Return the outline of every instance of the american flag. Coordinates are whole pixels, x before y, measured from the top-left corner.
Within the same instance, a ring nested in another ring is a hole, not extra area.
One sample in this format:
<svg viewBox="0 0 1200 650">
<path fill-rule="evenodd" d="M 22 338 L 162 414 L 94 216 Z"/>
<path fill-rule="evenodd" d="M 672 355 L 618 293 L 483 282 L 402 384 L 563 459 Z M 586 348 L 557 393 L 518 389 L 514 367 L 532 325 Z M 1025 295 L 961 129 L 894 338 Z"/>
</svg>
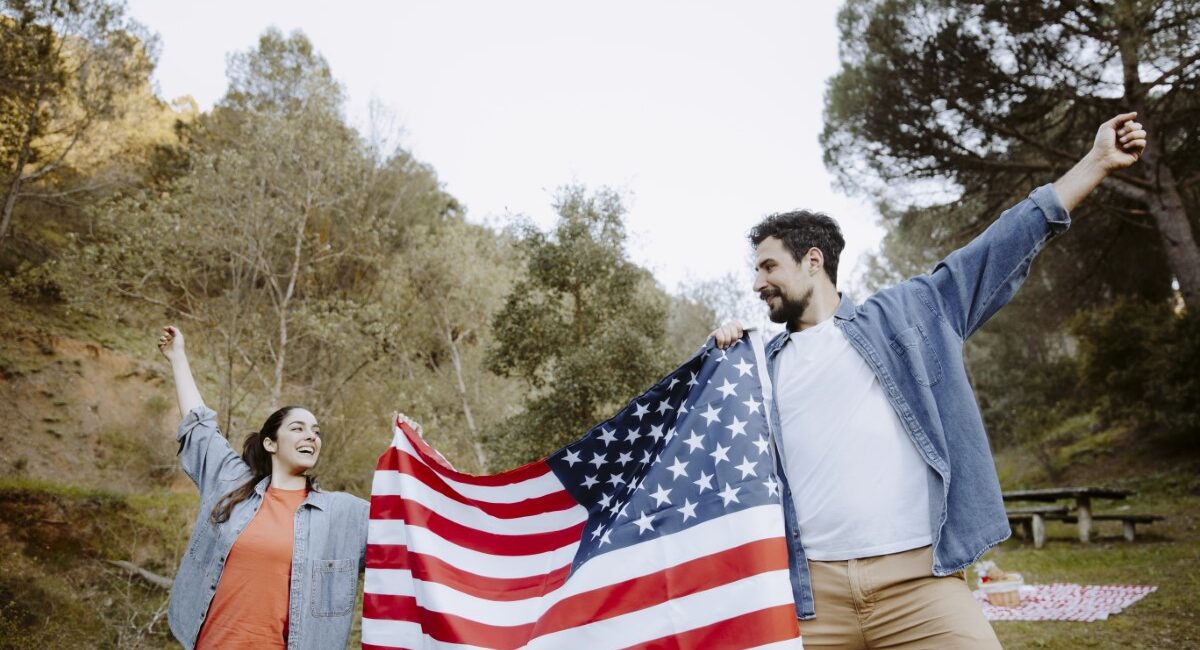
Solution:
<svg viewBox="0 0 1200 650">
<path fill-rule="evenodd" d="M 708 343 L 692 359 L 578 441 L 535 463 L 489 477 L 459 473 L 407 426 L 397 422 L 392 446 L 380 457 L 373 483 L 362 628 L 363 649 L 422 648 L 567 648 L 575 650 L 610 648 L 799 648 L 801 644 L 788 570 L 780 484 L 774 473 L 758 358 L 748 336 L 725 352 Z"/>
</svg>

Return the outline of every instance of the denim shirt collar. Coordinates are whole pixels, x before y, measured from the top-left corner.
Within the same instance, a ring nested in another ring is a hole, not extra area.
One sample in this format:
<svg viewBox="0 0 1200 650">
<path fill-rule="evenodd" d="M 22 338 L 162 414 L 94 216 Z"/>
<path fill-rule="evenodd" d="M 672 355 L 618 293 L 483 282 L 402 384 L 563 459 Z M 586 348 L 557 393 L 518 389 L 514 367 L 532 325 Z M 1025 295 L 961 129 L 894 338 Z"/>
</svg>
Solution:
<svg viewBox="0 0 1200 650">
<path fill-rule="evenodd" d="M 300 505 L 309 505 L 317 508 L 325 511 L 328 507 L 328 497 L 325 493 L 315 489 L 309 490 L 306 500 Z M 265 496 L 265 492 L 270 482 L 271 476 L 269 475 L 259 481 L 255 487 L 255 491 L 260 498 Z"/>
</svg>

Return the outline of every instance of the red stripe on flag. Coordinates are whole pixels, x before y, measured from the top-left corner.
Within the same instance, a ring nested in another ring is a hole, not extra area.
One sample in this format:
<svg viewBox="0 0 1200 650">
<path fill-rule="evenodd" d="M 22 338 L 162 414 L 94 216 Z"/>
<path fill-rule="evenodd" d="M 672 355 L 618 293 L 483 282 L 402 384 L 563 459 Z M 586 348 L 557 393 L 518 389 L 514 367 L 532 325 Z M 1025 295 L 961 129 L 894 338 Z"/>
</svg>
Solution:
<svg viewBox="0 0 1200 650">
<path fill-rule="evenodd" d="M 499 650 L 514 650 L 528 644 L 533 623 L 511 626 L 490 625 L 471 620 L 461 616 L 428 610 L 419 606 L 413 597 L 375 594 L 364 594 L 364 617 L 375 619 L 409 621 L 418 622 L 423 632 L 438 641 L 476 645 Z M 367 616 L 368 607 L 373 615 Z"/>
<path fill-rule="evenodd" d="M 576 501 L 564 490 L 512 503 L 495 503 L 471 499 L 455 491 L 441 476 L 409 454 L 393 447 L 380 457 L 377 470 L 396 471 L 414 477 L 433 490 L 460 503 L 478 508 L 485 513 L 498 518 L 511 519 L 569 509 L 577 505 Z M 384 495 L 373 495 L 372 500 L 382 498 Z"/>
<path fill-rule="evenodd" d="M 420 503 L 398 496 L 377 496 L 372 500 L 370 518 L 377 520 L 402 520 L 408 524 L 423 527 L 446 539 L 466 548 L 494 555 L 509 556 L 521 556 L 553 551 L 580 542 L 586 520 L 563 530 L 540 533 L 503 535 L 479 530 L 459 523 L 434 512 Z"/>
<path fill-rule="evenodd" d="M 735 650 L 798 638 L 799 632 L 794 605 L 787 604 L 755 611 L 730 619 L 633 646 L 629 649 L 664 650 Z"/>
<path fill-rule="evenodd" d="M 424 461 L 442 476 L 462 483 L 481 486 L 505 486 L 540 477 L 551 471 L 545 462 L 535 462 L 494 475 L 473 475 L 460 472 L 446 465 L 441 455 L 405 424 L 398 423 L 402 431 Z"/>
<path fill-rule="evenodd" d="M 696 559 L 656 572 L 568 597 L 552 606 L 539 620 L 536 632 L 539 636 L 622 615 L 657 605 L 669 600 L 704 591 L 769 571 L 788 569 L 786 547 L 782 538 L 770 538 L 749 543 Z"/>
<path fill-rule="evenodd" d="M 538 575 L 516 578 L 499 578 L 482 576 L 459 569 L 433 556 L 409 551 L 405 545 L 383 545 L 369 544 L 367 548 L 367 561 L 370 568 L 410 570 L 415 579 L 442 584 L 469 595 L 497 601 L 509 601 L 541 596 L 560 587 L 571 573 L 569 565 Z"/>
</svg>

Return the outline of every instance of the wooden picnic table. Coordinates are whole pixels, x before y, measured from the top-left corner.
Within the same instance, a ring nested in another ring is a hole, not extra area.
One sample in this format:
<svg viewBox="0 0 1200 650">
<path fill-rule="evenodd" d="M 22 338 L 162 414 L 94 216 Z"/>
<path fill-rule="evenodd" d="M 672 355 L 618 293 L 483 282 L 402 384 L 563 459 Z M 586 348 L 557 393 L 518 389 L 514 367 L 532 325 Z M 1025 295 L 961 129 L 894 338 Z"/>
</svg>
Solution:
<svg viewBox="0 0 1200 650">
<path fill-rule="evenodd" d="M 1074 499 L 1079 537 L 1080 541 L 1084 543 L 1090 542 L 1091 532 L 1093 521 L 1091 505 L 1092 499 L 1103 499 L 1122 500 L 1133 494 L 1133 491 L 1113 488 L 1085 486 L 1077 487 L 1050 488 L 1002 492 L 1002 496 L 1005 501 L 1025 501 L 1054 502 L 1065 499 Z"/>
</svg>

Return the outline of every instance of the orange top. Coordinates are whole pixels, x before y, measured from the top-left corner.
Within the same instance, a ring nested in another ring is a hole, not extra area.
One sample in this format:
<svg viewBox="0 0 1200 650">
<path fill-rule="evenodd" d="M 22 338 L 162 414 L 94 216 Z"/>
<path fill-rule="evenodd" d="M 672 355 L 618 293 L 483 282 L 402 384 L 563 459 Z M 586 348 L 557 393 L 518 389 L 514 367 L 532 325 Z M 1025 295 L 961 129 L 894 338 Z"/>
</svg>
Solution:
<svg viewBox="0 0 1200 650">
<path fill-rule="evenodd" d="M 259 510 L 232 546 L 218 585 L 196 644 L 196 649 L 239 649 L 286 648 L 289 605 L 290 574 L 293 546 L 295 512 L 307 496 L 307 490 L 282 490 L 269 485 Z"/>
</svg>

